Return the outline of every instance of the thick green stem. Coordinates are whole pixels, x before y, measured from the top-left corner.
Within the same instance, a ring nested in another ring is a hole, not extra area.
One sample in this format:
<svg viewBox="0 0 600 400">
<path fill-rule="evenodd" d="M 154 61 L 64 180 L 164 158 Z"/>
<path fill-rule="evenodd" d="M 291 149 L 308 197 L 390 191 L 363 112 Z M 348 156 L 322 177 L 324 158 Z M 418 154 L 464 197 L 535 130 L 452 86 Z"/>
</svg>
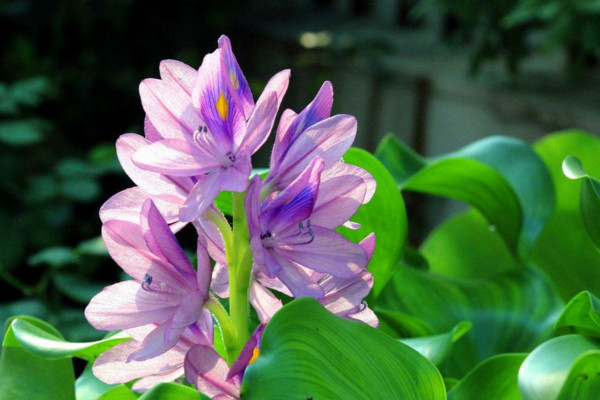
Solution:
<svg viewBox="0 0 600 400">
<path fill-rule="evenodd" d="M 233 251 L 227 255 L 229 266 L 229 282 L 230 302 L 229 306 L 231 319 L 236 332 L 236 345 L 233 352 L 238 356 L 249 337 L 248 327 L 249 317 L 249 290 L 252 259 L 249 243 L 249 235 L 245 217 L 244 200 L 245 193 L 233 193 Z"/>
<path fill-rule="evenodd" d="M 227 353 L 227 359 L 230 365 L 238 355 L 232 353 L 236 346 L 236 336 L 235 329 L 227 312 L 220 302 L 215 298 L 211 296 L 211 299 L 207 302 L 203 304 L 215 317 L 219 325 L 224 343 Z"/>
<path fill-rule="evenodd" d="M 213 210 L 208 210 L 207 215 L 217 226 L 223 237 L 228 268 L 229 280 L 229 316 L 217 300 L 208 303 L 207 307 L 215 316 L 220 324 L 227 353 L 227 359 L 229 366 L 235 361 L 249 338 L 249 294 L 250 278 L 252 267 L 252 255 L 249 244 L 249 234 L 246 222 L 244 203 L 245 193 L 232 193 L 233 199 L 233 229 L 223 215 Z"/>
</svg>

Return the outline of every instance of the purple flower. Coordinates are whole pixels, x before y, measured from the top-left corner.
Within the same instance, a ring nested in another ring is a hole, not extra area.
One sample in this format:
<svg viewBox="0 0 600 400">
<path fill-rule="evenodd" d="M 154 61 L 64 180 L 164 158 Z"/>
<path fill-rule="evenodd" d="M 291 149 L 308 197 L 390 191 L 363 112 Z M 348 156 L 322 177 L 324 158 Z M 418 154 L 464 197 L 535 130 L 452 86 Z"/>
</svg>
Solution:
<svg viewBox="0 0 600 400">
<path fill-rule="evenodd" d="M 239 399 L 241 384 L 244 372 L 248 365 L 255 361 L 260 352 L 260 342 L 265 326 L 262 324 L 257 327 L 233 364 L 229 368 L 226 362 L 211 346 L 200 344 L 193 347 L 189 350 L 186 356 L 184 366 L 186 377 L 190 383 L 194 385 L 199 391 L 215 400 L 224 400 Z"/>
<path fill-rule="evenodd" d="M 322 157 L 325 170 L 337 162 L 350 147 L 355 137 L 357 128 L 356 119 L 349 115 L 338 115 L 330 117 L 333 100 L 333 90 L 330 82 L 325 82 L 313 101 L 299 114 L 295 114 L 292 110 L 286 110 L 280 120 L 271 157 L 269 174 L 265 180 L 265 190 L 269 192 L 281 190 L 289 185 L 308 165 L 317 156 Z"/>
<path fill-rule="evenodd" d="M 139 225 L 129 221 L 109 220 L 103 226 L 103 237 L 111 256 L 134 280 L 121 282 L 108 287 L 92 299 L 85 312 L 88 320 L 95 328 L 102 330 L 124 330 L 152 324 L 157 325 L 142 341 L 138 350 L 129 355 L 128 360 L 142 361 L 160 355 L 175 345 L 186 328 L 195 325 L 201 316 L 203 303 L 208 299 L 211 272 L 208 255 L 202 245 L 198 246 L 198 267 L 196 272 L 175 238 L 168 225 L 150 199 L 143 204 Z"/>
<path fill-rule="evenodd" d="M 273 125 L 277 110 L 288 85 L 289 71 L 282 71 L 270 80 L 265 90 L 255 105 L 246 80 L 234 56 L 228 39 L 223 35 L 219 41 L 219 49 L 205 57 L 192 86 L 186 70 L 177 63 L 172 74 L 165 73 L 162 80 L 145 80 L 140 88 L 143 103 L 149 119 L 162 138 L 138 149 L 133 156 L 133 163 L 142 169 L 171 177 L 189 177 L 192 182 L 192 188 L 181 188 L 188 193 L 180 210 L 180 220 L 185 221 L 195 220 L 207 209 L 221 190 L 241 192 L 246 189 L 251 168 L 250 157 L 265 141 Z M 179 75 L 186 75 L 181 79 L 170 79 Z"/>
<path fill-rule="evenodd" d="M 280 192 L 269 195 L 264 201 L 260 201 L 261 184 L 260 177 L 254 175 L 246 196 L 246 209 L 251 245 L 255 263 L 261 272 L 270 278 L 278 278 L 297 297 L 307 296 L 319 299 L 325 296 L 323 289 L 310 277 L 313 271 L 345 279 L 354 277 L 362 271 L 367 263 L 367 254 L 359 245 L 349 241 L 332 229 L 337 221 L 345 222 L 356 209 L 343 202 L 325 201 L 317 211 L 323 216 L 313 220 L 313 214 L 318 197 L 324 160 L 317 155 L 298 177 Z M 337 211 L 333 220 L 326 215 L 328 209 L 335 209 L 339 207 L 346 207 Z M 364 201 L 364 194 L 355 200 L 357 207 Z"/>
<path fill-rule="evenodd" d="M 106 383 L 111 384 L 125 383 L 137 379 L 131 388 L 135 391 L 144 392 L 160 382 L 169 382 L 181 378 L 184 374 L 184 360 L 189 349 L 196 345 L 213 345 L 213 324 L 212 315 L 204 309 L 198 323 L 184 331 L 175 345 L 164 353 L 156 357 L 142 361 L 128 361 L 131 354 L 138 351 L 143 340 L 156 326 L 149 325 L 127 330 L 127 334 L 131 336 L 133 340 L 122 343 L 102 353 L 94 363 L 92 370 L 96 377 Z"/>
</svg>

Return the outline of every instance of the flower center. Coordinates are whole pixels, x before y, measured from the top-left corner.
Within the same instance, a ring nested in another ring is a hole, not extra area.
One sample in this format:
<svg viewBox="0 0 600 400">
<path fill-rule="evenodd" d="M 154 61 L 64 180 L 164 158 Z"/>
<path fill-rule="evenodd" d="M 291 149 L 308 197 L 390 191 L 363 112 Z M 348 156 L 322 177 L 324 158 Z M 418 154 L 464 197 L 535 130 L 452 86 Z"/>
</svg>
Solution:
<svg viewBox="0 0 600 400">
<path fill-rule="evenodd" d="M 141 287 L 144 291 L 151 292 L 177 293 L 179 293 L 179 291 L 169 286 L 164 282 L 157 282 L 153 277 L 153 276 L 148 273 L 146 273 L 141 283 Z"/>
</svg>

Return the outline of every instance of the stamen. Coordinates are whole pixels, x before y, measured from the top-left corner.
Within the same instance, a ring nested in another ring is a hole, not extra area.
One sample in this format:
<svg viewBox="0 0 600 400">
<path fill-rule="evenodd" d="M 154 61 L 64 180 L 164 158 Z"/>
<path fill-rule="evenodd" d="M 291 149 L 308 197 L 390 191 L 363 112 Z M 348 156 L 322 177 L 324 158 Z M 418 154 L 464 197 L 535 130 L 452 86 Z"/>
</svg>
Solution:
<svg viewBox="0 0 600 400">
<path fill-rule="evenodd" d="M 207 136 L 207 130 L 206 126 L 204 126 L 200 125 L 196 131 L 194 131 L 193 136 L 194 142 L 198 145 L 202 147 L 206 146 Z"/>
<path fill-rule="evenodd" d="M 161 281 L 156 281 L 151 274 L 146 273 L 141 283 L 141 288 L 145 291 L 150 292 L 154 292 L 161 293 L 159 292 L 168 293 L 179 293 L 182 291 L 178 288 L 175 288 L 170 286 L 167 282 Z"/>
<path fill-rule="evenodd" d="M 267 238 L 271 238 L 272 236 L 272 235 L 270 231 L 268 231 L 264 234 L 261 234 L 260 238 L 263 239 Z"/>
<path fill-rule="evenodd" d="M 228 152 L 227 151 L 226 156 L 231 162 L 234 162 L 235 160 L 235 156 L 231 153 L 233 152 Z"/>
<path fill-rule="evenodd" d="M 307 232 L 310 237 L 307 241 L 296 244 L 302 245 L 303 244 L 307 244 L 311 243 L 314 239 L 315 236 L 312 227 L 311 221 L 309 218 L 306 222 Z M 298 224 L 298 232 L 295 236 L 300 236 L 304 234 L 304 224 L 301 220 Z"/>
<path fill-rule="evenodd" d="M 142 282 L 141 281 L 141 286 L 143 290 L 147 291 L 151 291 L 150 285 L 152 284 L 153 278 L 150 274 L 146 273 Z"/>
<path fill-rule="evenodd" d="M 356 312 L 361 312 L 367 308 L 368 306 L 368 305 L 364 299 L 358 307 L 358 311 Z"/>
</svg>

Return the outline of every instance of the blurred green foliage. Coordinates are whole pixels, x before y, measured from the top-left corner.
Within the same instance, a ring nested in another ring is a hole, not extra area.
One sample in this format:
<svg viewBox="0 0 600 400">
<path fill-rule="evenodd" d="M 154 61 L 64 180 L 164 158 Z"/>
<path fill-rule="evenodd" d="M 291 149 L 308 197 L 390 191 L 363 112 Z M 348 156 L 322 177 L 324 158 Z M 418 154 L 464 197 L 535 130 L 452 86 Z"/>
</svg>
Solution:
<svg viewBox="0 0 600 400">
<path fill-rule="evenodd" d="M 467 0 L 421 0 L 417 11 L 418 15 L 434 10 L 443 15 L 444 23 L 442 33 L 444 39 L 456 42 L 471 42 L 470 73 L 477 73 L 486 61 L 500 59 L 504 61 L 508 72 L 513 75 L 518 74 L 521 63 L 529 56 L 535 53 L 548 53 L 557 50 L 563 51 L 565 55 L 565 71 L 570 78 L 578 76 L 597 63 L 600 52 L 600 0 L 579 0 L 575 1 L 555 0 L 493 0 L 489 1 Z"/>
</svg>

